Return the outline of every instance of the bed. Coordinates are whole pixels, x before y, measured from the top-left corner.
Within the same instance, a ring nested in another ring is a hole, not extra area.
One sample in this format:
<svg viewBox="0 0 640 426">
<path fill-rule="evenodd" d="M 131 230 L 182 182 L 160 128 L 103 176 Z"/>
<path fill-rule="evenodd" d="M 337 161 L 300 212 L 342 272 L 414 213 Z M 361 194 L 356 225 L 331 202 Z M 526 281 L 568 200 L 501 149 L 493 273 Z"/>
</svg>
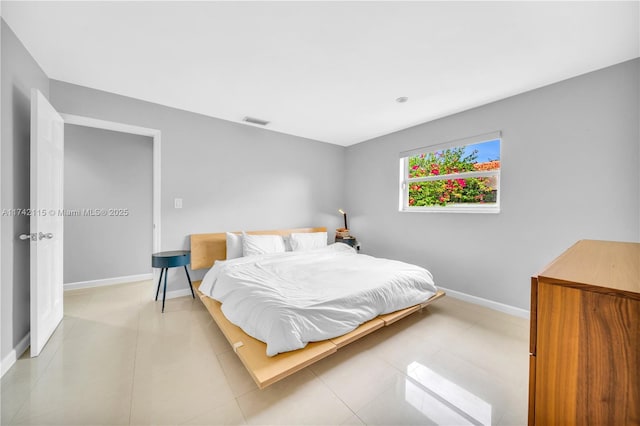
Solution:
<svg viewBox="0 0 640 426">
<path fill-rule="evenodd" d="M 276 255 L 268 253 L 237 259 L 231 252 L 227 261 L 227 233 L 191 235 L 191 269 L 209 269 L 203 280 L 193 283 L 200 298 L 260 389 L 270 385 L 331 354 L 348 344 L 378 329 L 420 310 L 437 299 L 445 294 L 419 277 L 429 272 L 413 265 L 356 254 L 353 248 L 340 244 L 316 248 L 308 252 L 288 252 Z M 327 229 L 319 227 L 247 232 L 247 240 L 264 239 L 272 237 L 251 237 L 273 235 L 301 237 L 318 236 Z M 395 274 L 388 285 L 378 285 L 389 269 L 400 268 L 399 279 Z M 354 282 L 355 273 L 363 275 L 357 284 L 346 286 L 346 282 Z M 340 272 L 323 278 L 319 276 L 333 269 Z M 311 294 L 306 290 L 315 286 L 316 292 Z M 364 294 L 369 302 L 360 303 Z M 331 288 L 324 287 L 326 282 L 332 282 Z M 358 309 L 344 309 L 349 306 L 358 306 Z M 297 286 L 300 281 L 305 281 L 305 286 Z M 402 285 L 402 291 L 398 291 L 397 285 Z M 243 311 L 251 314 L 239 316 Z M 344 275 L 346 281 L 339 279 Z"/>
</svg>

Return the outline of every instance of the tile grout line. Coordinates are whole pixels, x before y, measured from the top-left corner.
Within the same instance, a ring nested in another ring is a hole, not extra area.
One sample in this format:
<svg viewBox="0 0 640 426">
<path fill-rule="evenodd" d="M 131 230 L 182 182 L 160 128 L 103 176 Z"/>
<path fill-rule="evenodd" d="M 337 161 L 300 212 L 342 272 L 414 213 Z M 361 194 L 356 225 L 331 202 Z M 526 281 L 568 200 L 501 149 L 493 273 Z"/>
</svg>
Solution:
<svg viewBox="0 0 640 426">
<path fill-rule="evenodd" d="M 140 326 L 142 306 L 145 306 L 142 302 L 142 295 L 140 295 L 139 303 L 137 308 L 138 312 L 137 319 L 136 334 L 134 356 L 131 383 L 131 390 L 130 405 L 128 423 L 130 426 L 131 424 L 133 407 L 134 403 L 134 397 L 135 381 L 137 365 L 138 352 L 140 332 Z"/>
<path fill-rule="evenodd" d="M 307 367 L 314 377 L 315 376 L 335 397 L 345 405 L 352 414 L 353 415 L 357 417 L 363 424 L 366 424 L 357 414 L 348 403 L 341 398 L 335 392 L 329 384 L 324 381 L 313 369 L 309 366 Z M 344 419 L 343 422 L 347 420 L 348 419 Z"/>
</svg>

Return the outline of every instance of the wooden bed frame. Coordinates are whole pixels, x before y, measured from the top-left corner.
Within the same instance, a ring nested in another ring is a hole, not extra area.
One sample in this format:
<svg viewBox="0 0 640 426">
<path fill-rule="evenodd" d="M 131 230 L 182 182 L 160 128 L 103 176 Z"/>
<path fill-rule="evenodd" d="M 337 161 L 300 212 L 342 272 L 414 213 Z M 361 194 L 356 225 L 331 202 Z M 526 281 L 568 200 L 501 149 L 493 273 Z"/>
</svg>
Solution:
<svg viewBox="0 0 640 426">
<path fill-rule="evenodd" d="M 399 311 L 379 316 L 361 325 L 351 332 L 339 337 L 323 341 L 309 343 L 305 348 L 268 357 L 266 353 L 266 344 L 248 335 L 239 327 L 231 323 L 222 312 L 220 303 L 204 295 L 199 289 L 201 281 L 195 281 L 193 285 L 200 298 L 248 371 L 260 389 L 264 388 L 334 353 L 342 347 L 378 329 L 393 323 L 421 309 L 445 295 L 444 291 L 439 291 L 429 299 L 422 303 Z M 215 233 L 211 234 L 191 234 L 191 269 L 211 268 L 215 260 L 226 260 L 226 233 Z M 261 235 L 287 235 L 294 233 L 325 232 L 327 228 L 318 227 L 265 231 L 251 231 L 246 234 Z"/>
</svg>

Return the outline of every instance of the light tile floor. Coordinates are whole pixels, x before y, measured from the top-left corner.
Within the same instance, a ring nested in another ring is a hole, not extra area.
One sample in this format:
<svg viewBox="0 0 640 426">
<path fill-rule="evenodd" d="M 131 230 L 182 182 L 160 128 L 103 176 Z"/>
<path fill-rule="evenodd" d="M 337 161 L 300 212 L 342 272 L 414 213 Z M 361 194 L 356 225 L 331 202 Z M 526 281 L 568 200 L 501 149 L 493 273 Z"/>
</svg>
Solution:
<svg viewBox="0 0 640 426">
<path fill-rule="evenodd" d="M 164 314 L 160 313 L 161 302 L 153 302 L 154 283 L 145 282 L 65 292 L 65 315 L 61 325 L 38 358 L 30 359 L 27 353 L 6 373 L 1 382 L 1 424 L 120 425 L 170 424 L 179 425 L 252 424 L 291 424 L 466 425 L 475 424 L 526 425 L 528 365 L 528 321 L 447 297 L 425 309 L 342 349 L 337 353 L 262 391 L 257 388 L 200 301 L 185 297 L 168 300 Z"/>
</svg>

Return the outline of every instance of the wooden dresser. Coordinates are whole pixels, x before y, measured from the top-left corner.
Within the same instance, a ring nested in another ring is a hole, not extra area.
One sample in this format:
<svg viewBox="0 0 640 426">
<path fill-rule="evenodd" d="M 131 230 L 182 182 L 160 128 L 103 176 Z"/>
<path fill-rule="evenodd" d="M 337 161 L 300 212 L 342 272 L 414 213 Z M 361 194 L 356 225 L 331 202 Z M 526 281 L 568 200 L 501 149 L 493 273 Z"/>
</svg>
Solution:
<svg viewBox="0 0 640 426">
<path fill-rule="evenodd" d="M 601 241 L 581 240 L 563 253 L 536 277 L 532 277 L 531 300 L 530 368 L 529 399 L 529 425 L 640 425 L 640 244 Z"/>
</svg>

